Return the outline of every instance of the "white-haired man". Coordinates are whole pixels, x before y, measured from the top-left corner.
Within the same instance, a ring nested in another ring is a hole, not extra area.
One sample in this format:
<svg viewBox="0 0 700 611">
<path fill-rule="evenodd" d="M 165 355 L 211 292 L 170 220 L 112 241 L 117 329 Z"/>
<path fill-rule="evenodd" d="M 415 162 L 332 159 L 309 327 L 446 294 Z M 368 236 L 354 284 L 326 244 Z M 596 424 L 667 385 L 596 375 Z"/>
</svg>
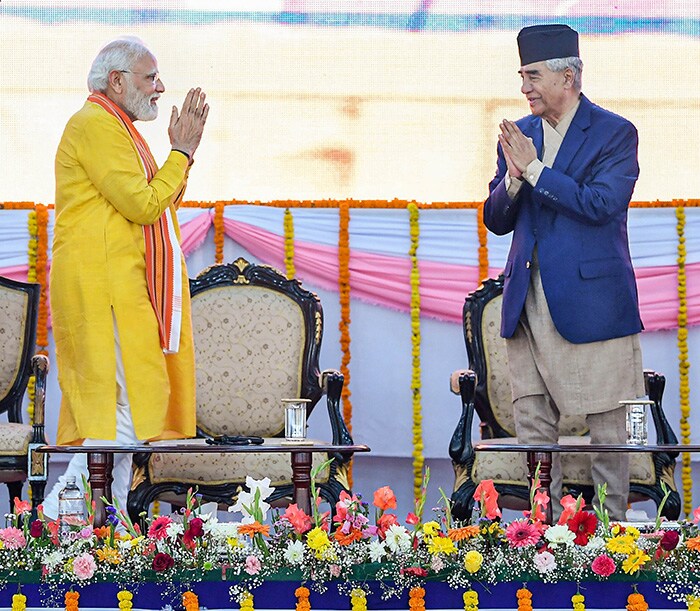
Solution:
<svg viewBox="0 0 700 611">
<path fill-rule="evenodd" d="M 592 103 L 581 92 L 581 65 L 577 32 L 565 25 L 548 24 L 526 27 L 518 35 L 522 89 L 532 113 L 516 122 L 505 120 L 500 124 L 497 167 L 484 208 L 484 221 L 489 229 L 500 236 L 512 232 L 512 243 L 505 269 L 501 332 L 506 339 L 517 436 L 522 443 L 545 444 L 558 442 L 558 425 L 561 414 L 585 414 L 593 444 L 625 444 L 625 411 L 617 402 L 643 396 L 644 388 L 639 334 L 642 329 L 636 284 L 627 237 L 627 212 L 639 171 L 637 159 L 637 131 L 631 122 Z M 628 454 L 602 454 L 592 461 L 592 478 L 595 485 L 608 484 L 607 507 L 613 519 L 625 520 L 629 489 Z M 552 470 L 552 494 L 555 517 L 560 510 L 562 478 L 557 455 Z"/>
<path fill-rule="evenodd" d="M 189 170 L 210 109 L 200 88 L 189 90 L 180 111 L 173 105 L 168 132 L 172 150 L 160 169 L 133 122 L 154 120 L 158 114 L 158 101 L 165 88 L 159 76 L 156 58 L 140 40 L 131 37 L 112 41 L 99 51 L 88 75 L 89 96 L 83 108 L 69 119 L 56 154 L 56 211 L 50 293 L 59 383 L 62 393 L 57 442 L 62 445 L 93 444 L 131 445 L 144 440 L 192 437 L 195 433 L 194 361 L 187 274 L 179 244 L 179 229 L 175 212 L 183 196 Z M 131 454 L 115 454 L 112 495 L 125 508 L 131 477 Z M 68 474 L 76 475 L 79 485 L 87 471 L 85 454 L 77 454 L 44 503 L 44 513 L 51 518 L 58 517 L 57 496 Z"/>
</svg>

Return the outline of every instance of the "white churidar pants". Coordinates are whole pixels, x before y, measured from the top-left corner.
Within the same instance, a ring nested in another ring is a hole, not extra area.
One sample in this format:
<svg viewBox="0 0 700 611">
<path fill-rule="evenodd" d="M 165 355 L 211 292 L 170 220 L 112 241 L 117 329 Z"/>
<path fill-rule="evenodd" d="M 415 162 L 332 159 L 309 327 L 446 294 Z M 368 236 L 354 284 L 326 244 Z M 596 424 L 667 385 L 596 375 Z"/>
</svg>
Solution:
<svg viewBox="0 0 700 611">
<path fill-rule="evenodd" d="M 116 360 L 116 440 L 84 439 L 83 446 L 108 445 L 133 445 L 141 443 L 136 437 L 133 424 L 126 386 L 124 369 L 118 333 L 113 313 Z M 67 477 L 73 475 L 79 488 L 83 490 L 83 476 L 87 479 L 88 475 L 87 460 L 87 454 L 79 453 L 73 456 L 64 472 L 45 499 L 43 503 L 44 514 L 50 519 L 56 519 L 58 515 L 58 494 L 65 486 Z M 131 483 L 131 475 L 133 458 L 133 454 L 115 453 L 113 469 L 112 497 L 125 512 L 127 508 L 127 498 Z"/>
</svg>

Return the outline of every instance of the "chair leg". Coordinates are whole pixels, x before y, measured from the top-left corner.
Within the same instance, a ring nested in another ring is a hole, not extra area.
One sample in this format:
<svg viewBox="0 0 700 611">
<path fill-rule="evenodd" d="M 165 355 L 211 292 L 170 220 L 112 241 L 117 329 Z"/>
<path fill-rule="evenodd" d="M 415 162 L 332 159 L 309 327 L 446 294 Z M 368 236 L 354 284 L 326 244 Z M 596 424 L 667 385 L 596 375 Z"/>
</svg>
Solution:
<svg viewBox="0 0 700 611">
<path fill-rule="evenodd" d="M 23 481 L 16 481 L 14 482 L 8 482 L 7 484 L 9 495 L 10 513 L 14 513 L 14 501 L 15 497 L 21 500 L 22 496 Z"/>
<path fill-rule="evenodd" d="M 35 511 L 39 504 L 43 503 L 45 495 L 46 480 L 40 480 L 38 481 L 33 481 L 30 483 L 32 500 L 32 507 L 34 511 Z"/>
</svg>

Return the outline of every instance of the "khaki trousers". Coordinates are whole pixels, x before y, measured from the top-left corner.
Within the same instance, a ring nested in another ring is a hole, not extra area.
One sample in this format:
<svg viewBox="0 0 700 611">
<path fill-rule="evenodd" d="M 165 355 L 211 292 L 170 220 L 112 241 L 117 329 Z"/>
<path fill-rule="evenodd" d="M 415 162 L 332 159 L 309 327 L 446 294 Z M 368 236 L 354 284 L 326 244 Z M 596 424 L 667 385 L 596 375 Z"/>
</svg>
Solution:
<svg viewBox="0 0 700 611">
<path fill-rule="evenodd" d="M 552 321 L 540 275 L 536 249 L 532 259 L 530 284 L 523 313 L 516 332 L 506 343 L 513 399 L 516 433 L 521 443 L 558 443 L 560 415 L 585 415 L 592 443 L 607 444 L 626 443 L 625 410 L 619 408 L 618 401 L 644 397 L 643 367 L 638 335 L 582 344 L 572 344 L 561 336 Z M 607 483 L 606 507 L 614 520 L 625 520 L 629 488 L 629 459 L 627 454 L 601 453 L 592 458 L 592 477 L 596 492 L 600 484 Z M 553 515 L 561 513 L 561 473 L 559 456 L 554 456 L 552 476 Z"/>
<path fill-rule="evenodd" d="M 516 432 L 519 442 L 526 444 L 553 444 L 558 442 L 559 434 L 559 412 L 547 397 L 541 394 L 518 398 L 514 403 Z M 595 492 L 600 484 L 607 484 L 607 495 L 605 506 L 613 520 L 625 520 L 629 491 L 629 456 L 625 453 L 600 453 L 591 459 L 591 472 Z M 606 444 L 626 443 L 625 420 L 626 416 L 624 407 L 607 412 L 586 415 L 586 422 L 590 430 L 591 443 Z M 550 490 L 553 513 L 555 520 L 561 514 L 562 478 L 560 454 L 554 452 L 552 466 L 552 481 Z M 597 497 L 593 501 L 597 505 Z"/>
</svg>

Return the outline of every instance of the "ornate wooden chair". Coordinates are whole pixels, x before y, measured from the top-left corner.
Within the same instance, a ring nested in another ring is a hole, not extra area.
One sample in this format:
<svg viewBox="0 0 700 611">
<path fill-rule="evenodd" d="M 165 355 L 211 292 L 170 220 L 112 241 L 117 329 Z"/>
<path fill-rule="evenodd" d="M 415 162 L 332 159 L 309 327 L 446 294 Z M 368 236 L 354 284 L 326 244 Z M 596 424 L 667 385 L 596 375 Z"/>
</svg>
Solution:
<svg viewBox="0 0 700 611">
<path fill-rule="evenodd" d="M 449 450 L 456 476 L 452 498 L 454 515 L 462 519 L 469 517 L 473 503 L 472 496 L 478 483 L 485 479 L 493 479 L 503 506 L 512 509 L 527 509 L 529 501 L 525 453 L 487 452 L 475 453 L 472 447 L 471 434 L 474 411 L 480 419 L 479 429 L 482 442 L 492 440 L 503 443 L 516 443 L 514 420 L 505 341 L 500 335 L 500 320 L 503 280 L 501 276 L 497 279 L 490 279 L 466 298 L 463 313 L 464 332 L 470 369 L 453 373 L 451 383 L 453 392 L 460 394 L 462 405 L 461 417 L 452 438 Z M 674 472 L 677 453 L 631 453 L 630 458 L 630 502 L 652 499 L 658 506 L 663 496 L 661 481 L 665 483 L 672 491 L 663 509 L 663 514 L 670 519 L 676 519 L 680 512 L 680 498 L 675 486 Z M 576 497 L 580 492 L 589 503 L 594 493 L 590 470 L 590 454 L 564 453 L 562 459 L 564 493 L 569 492 Z M 654 402 L 651 411 L 656 430 L 658 444 L 678 444 L 677 439 L 663 412 L 662 397 L 665 384 L 665 376 L 645 370 L 645 381 L 648 397 Z M 586 435 L 585 416 L 562 416 L 560 423 L 560 443 L 565 443 L 567 437 Z"/>
<path fill-rule="evenodd" d="M 48 360 L 44 355 L 34 355 L 40 288 L 39 284 L 28 284 L 0 277 L 0 414 L 6 414 L 6 422 L 0 422 L 0 482 L 7 484 L 11 509 L 15 497 L 22 498 L 23 481 L 29 480 L 32 491 L 32 503 L 35 508 L 43 499 L 47 476 L 47 456 L 34 451 L 38 446 L 46 444 L 44 433 L 44 410 L 46 379 Z M 23 400 L 31 373 L 35 374 L 34 424 L 24 424 L 22 418 Z"/>
<path fill-rule="evenodd" d="M 323 313 L 318 297 L 272 268 L 249 263 L 240 258 L 231 264 L 216 265 L 205 270 L 190 282 L 195 350 L 198 436 L 233 435 L 275 437 L 284 435 L 283 398 L 306 398 L 309 416 L 322 396 L 326 393 L 333 445 L 352 445 L 352 439 L 341 415 L 339 406 L 344 377 L 337 370 L 319 372 L 319 354 L 323 330 Z M 146 455 L 135 456 L 136 471 L 128 502 L 129 513 L 135 517 L 157 499 L 181 505 L 187 488 L 196 486 L 204 500 L 230 505 L 249 475 L 257 479 L 269 476 L 275 489 L 271 502 L 292 494 L 290 454 L 258 453 L 195 454 L 153 454 L 149 461 Z M 350 456 L 337 454 L 329 467 L 319 474 L 317 481 L 321 496 L 332 504 L 336 502 L 342 490 L 349 491 L 347 472 Z M 325 461 L 326 456 L 314 452 L 314 463 Z"/>
</svg>

